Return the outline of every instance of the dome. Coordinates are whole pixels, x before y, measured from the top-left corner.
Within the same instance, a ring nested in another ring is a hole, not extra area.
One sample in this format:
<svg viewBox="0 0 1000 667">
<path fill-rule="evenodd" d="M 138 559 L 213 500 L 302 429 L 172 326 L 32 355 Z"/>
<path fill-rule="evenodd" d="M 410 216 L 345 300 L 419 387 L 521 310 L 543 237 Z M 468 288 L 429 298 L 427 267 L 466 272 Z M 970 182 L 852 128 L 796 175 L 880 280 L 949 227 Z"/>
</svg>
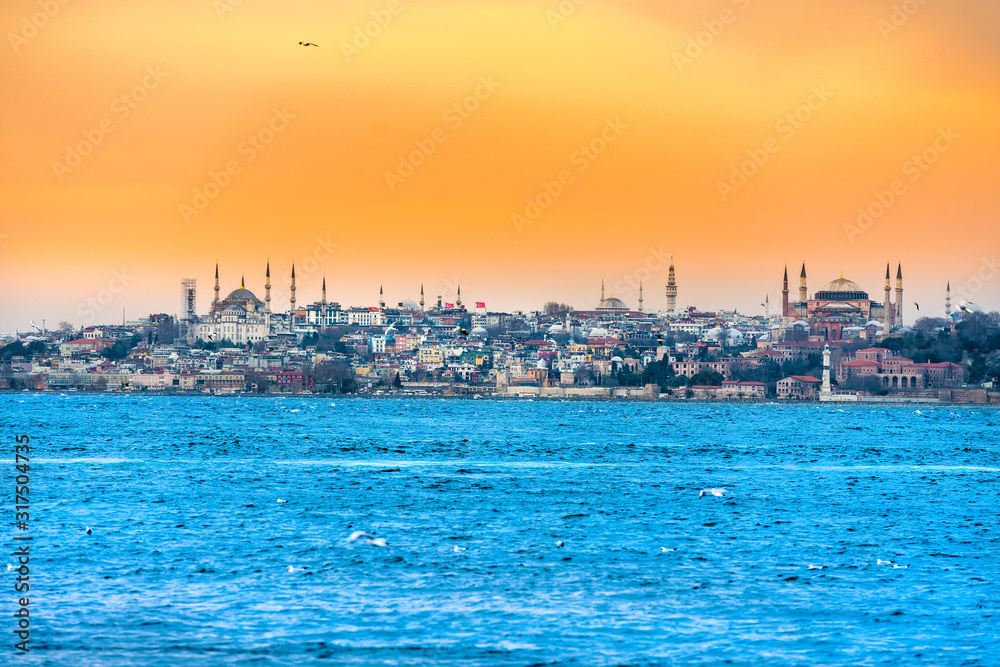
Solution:
<svg viewBox="0 0 1000 667">
<path fill-rule="evenodd" d="M 561 324 L 554 324 L 549 327 L 549 333 L 554 334 L 563 333 L 563 328 Z"/>
<path fill-rule="evenodd" d="M 628 307 L 622 300 L 612 296 L 608 298 L 602 299 L 597 309 L 598 310 L 628 311 Z"/>
<path fill-rule="evenodd" d="M 406 299 L 401 304 L 403 309 L 414 311 L 419 310 L 419 305 L 414 300 L 410 299 Z"/>
<path fill-rule="evenodd" d="M 477 326 L 471 330 L 470 335 L 473 336 L 480 336 L 485 337 L 488 333 L 487 329 L 481 326 Z"/>
<path fill-rule="evenodd" d="M 246 309 L 238 304 L 231 304 L 225 308 L 223 312 L 232 313 L 246 313 Z"/>
<path fill-rule="evenodd" d="M 869 296 L 858 284 L 842 276 L 839 278 L 831 281 L 824 286 L 820 291 L 815 294 L 815 298 L 819 300 L 834 300 L 839 301 L 862 300 L 868 300 Z"/>
<path fill-rule="evenodd" d="M 249 300 L 256 299 L 255 295 L 249 290 L 244 288 L 238 288 L 230 293 L 225 299 L 232 299 Z"/>
<path fill-rule="evenodd" d="M 590 330 L 588 334 L 588 338 L 601 338 L 608 337 L 608 332 L 606 329 L 599 327 L 595 327 Z"/>
<path fill-rule="evenodd" d="M 621 357 L 616 355 L 611 358 L 612 363 L 617 362 L 622 362 L 623 360 Z"/>
</svg>

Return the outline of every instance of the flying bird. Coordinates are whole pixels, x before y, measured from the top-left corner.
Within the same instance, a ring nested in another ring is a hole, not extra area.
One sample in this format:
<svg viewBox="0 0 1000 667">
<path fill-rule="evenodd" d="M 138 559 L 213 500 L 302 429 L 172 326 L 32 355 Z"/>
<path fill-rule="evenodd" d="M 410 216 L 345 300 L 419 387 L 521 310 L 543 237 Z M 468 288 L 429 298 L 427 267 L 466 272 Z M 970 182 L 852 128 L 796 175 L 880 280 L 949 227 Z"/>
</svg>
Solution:
<svg viewBox="0 0 1000 667">
<path fill-rule="evenodd" d="M 364 541 L 367 545 L 385 548 L 389 548 L 388 541 L 384 538 L 377 538 L 370 534 L 363 531 L 355 531 L 349 536 L 348 541 L 353 542 L 360 539 Z"/>
<path fill-rule="evenodd" d="M 916 302 L 914 302 L 914 305 L 919 312 L 920 309 L 919 304 Z"/>
<path fill-rule="evenodd" d="M 40 332 L 42 330 L 34 323 L 33 319 L 30 323 L 31 325 L 35 330 Z"/>
<path fill-rule="evenodd" d="M 703 496 L 709 494 L 716 497 L 721 497 L 727 492 L 727 488 L 709 488 L 703 489 L 699 492 L 699 499 Z"/>
<path fill-rule="evenodd" d="M 305 42 L 299 41 L 298 43 L 301 45 L 306 47 L 311 46 L 318 47 L 318 45 L 314 43 L 309 42 Z"/>
<path fill-rule="evenodd" d="M 467 337 L 470 333 L 465 329 L 461 327 L 456 327 L 454 331 L 462 335 Z"/>
</svg>

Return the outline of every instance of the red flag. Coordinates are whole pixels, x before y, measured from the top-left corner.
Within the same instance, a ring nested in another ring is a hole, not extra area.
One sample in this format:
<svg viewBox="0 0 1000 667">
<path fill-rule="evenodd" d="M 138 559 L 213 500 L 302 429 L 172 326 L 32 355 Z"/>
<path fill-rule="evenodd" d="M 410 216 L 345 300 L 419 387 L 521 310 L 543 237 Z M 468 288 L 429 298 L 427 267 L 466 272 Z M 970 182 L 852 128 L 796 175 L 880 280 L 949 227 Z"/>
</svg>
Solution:
<svg viewBox="0 0 1000 667">
<path fill-rule="evenodd" d="M 484 302 L 478 302 L 477 300 L 476 304 L 476 308 L 481 308 L 485 309 L 485 307 L 486 307 Z"/>
<path fill-rule="evenodd" d="M 446 301 L 445 306 L 445 307 L 450 309 L 454 308 L 454 304 L 452 303 L 447 303 Z"/>
</svg>

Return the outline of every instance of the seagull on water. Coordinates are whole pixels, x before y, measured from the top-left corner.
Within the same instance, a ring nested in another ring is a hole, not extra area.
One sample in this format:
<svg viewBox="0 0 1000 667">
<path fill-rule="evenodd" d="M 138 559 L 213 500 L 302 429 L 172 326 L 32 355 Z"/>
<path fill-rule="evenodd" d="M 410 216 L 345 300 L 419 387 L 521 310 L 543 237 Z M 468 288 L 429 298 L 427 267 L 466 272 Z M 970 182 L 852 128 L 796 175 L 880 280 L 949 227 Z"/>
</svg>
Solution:
<svg viewBox="0 0 1000 667">
<path fill-rule="evenodd" d="M 286 503 L 289 501 L 279 498 L 275 501 L 278 503 Z"/>
<path fill-rule="evenodd" d="M 287 569 L 287 573 L 291 574 L 298 571 L 303 571 L 307 568 L 301 567 L 303 568 L 296 568 L 291 565 L 289 565 Z"/>
<path fill-rule="evenodd" d="M 808 564 L 808 569 L 811 570 L 818 570 L 823 569 L 827 566 L 818 565 Z"/>
<path fill-rule="evenodd" d="M 888 565 L 892 564 L 892 561 L 877 559 L 877 564 L 880 565 Z"/>
<path fill-rule="evenodd" d="M 85 530 L 86 534 L 90 535 L 92 532 L 91 528 L 88 525 Z"/>
<path fill-rule="evenodd" d="M 721 497 L 727 492 L 727 488 L 708 488 L 702 489 L 699 493 L 699 499 L 703 496 L 709 494 L 716 497 Z"/>
<path fill-rule="evenodd" d="M 390 548 L 386 538 L 376 537 L 364 531 L 355 531 L 349 536 L 348 541 L 353 542 L 359 540 L 363 540 L 367 545 L 386 548 Z"/>
<path fill-rule="evenodd" d="M 456 545 L 456 546 L 453 547 L 453 551 L 456 553 L 459 553 L 464 551 L 468 548 L 461 548 Z"/>
<path fill-rule="evenodd" d="M 14 566 L 10 564 L 7 564 L 7 570 L 8 572 L 14 569 Z"/>
<path fill-rule="evenodd" d="M 670 548 L 662 547 L 661 545 L 660 551 L 664 553 L 668 552 L 672 552 L 676 550 L 675 548 Z"/>
<path fill-rule="evenodd" d="M 556 546 L 561 548 L 565 546 L 563 540 L 562 542 L 561 540 L 556 542 Z"/>
<path fill-rule="evenodd" d="M 908 568 L 908 565 L 905 565 L 893 564 L 893 569 L 904 569 Z"/>
</svg>

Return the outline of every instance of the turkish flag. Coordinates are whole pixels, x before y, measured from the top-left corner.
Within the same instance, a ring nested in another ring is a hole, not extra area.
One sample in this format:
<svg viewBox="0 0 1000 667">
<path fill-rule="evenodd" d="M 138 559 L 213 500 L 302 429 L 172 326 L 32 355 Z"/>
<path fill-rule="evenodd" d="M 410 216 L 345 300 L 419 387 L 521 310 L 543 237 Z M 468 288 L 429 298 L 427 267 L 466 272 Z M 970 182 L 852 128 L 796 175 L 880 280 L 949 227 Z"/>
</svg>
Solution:
<svg viewBox="0 0 1000 667">
<path fill-rule="evenodd" d="M 484 302 L 478 302 L 477 300 L 476 304 L 476 308 L 484 308 L 486 307 Z"/>
</svg>

